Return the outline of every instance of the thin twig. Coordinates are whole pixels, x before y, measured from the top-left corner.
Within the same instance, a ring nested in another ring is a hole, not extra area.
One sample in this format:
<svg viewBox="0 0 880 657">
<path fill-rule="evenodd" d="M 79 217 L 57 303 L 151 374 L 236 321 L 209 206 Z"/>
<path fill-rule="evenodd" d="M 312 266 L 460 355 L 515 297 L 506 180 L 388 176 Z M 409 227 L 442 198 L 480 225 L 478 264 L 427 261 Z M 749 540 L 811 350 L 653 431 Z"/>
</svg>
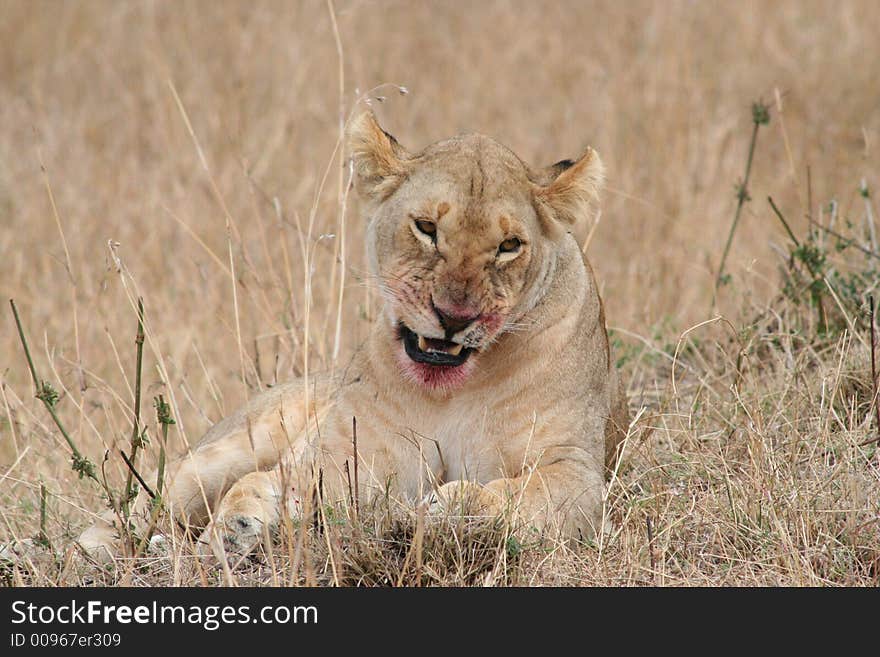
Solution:
<svg viewBox="0 0 880 657">
<path fill-rule="evenodd" d="M 344 465 L 344 469 L 346 477 L 348 489 L 349 497 L 349 507 L 352 508 L 354 504 L 354 500 L 351 477 L 350 468 L 348 460 L 346 460 Z"/>
<path fill-rule="evenodd" d="M 806 167 L 807 191 L 807 218 L 811 220 L 813 219 L 813 203 L 812 180 L 811 167 L 808 163 Z"/>
<path fill-rule="evenodd" d="M 648 544 L 649 553 L 652 573 L 656 574 L 656 558 L 654 553 L 653 542 L 654 538 L 651 517 L 646 515 L 646 524 Z"/>
<path fill-rule="evenodd" d="M 357 424 L 356 417 L 352 417 L 352 422 L 353 432 L 352 437 L 354 461 L 354 500 L 355 514 L 356 518 L 359 518 L 359 487 L 358 464 L 357 429 Z"/>
<path fill-rule="evenodd" d="M 878 388 L 876 366 L 875 310 L 874 298 L 871 294 L 869 298 L 870 321 L 871 363 L 872 390 L 876 421 L 876 429 L 878 433 L 877 442 L 878 449 L 880 446 L 880 404 L 878 404 Z"/>
<path fill-rule="evenodd" d="M 324 528 L 321 523 L 321 519 L 322 515 L 321 508 L 323 504 L 323 468 L 319 468 L 317 478 L 314 482 L 315 486 L 313 490 L 313 505 L 312 524 L 315 531 L 320 534 L 323 534 Z"/>
<path fill-rule="evenodd" d="M 48 493 L 45 485 L 41 482 L 40 487 L 40 527 L 38 540 L 43 545 L 48 547 L 50 544 L 46 528 L 47 522 L 47 503 Z"/>
<path fill-rule="evenodd" d="M 137 471 L 132 462 L 121 448 L 119 452 L 129 471 L 137 480 L 150 497 L 152 499 L 156 499 L 156 495 L 154 492 Z"/>
<path fill-rule="evenodd" d="M 830 228 L 823 225 L 814 219 L 807 217 L 811 225 L 816 227 L 832 236 L 845 242 L 847 247 L 852 246 L 867 256 L 875 259 L 880 260 L 880 254 L 872 251 L 860 245 L 852 238 L 848 238 L 842 234 Z"/>
<path fill-rule="evenodd" d="M 774 202 L 772 197 L 768 196 L 767 199 L 770 205 L 778 218 L 779 218 L 783 225 L 790 238 L 794 243 L 797 248 L 801 245 L 798 240 L 792 231 L 788 223 Z"/>
</svg>

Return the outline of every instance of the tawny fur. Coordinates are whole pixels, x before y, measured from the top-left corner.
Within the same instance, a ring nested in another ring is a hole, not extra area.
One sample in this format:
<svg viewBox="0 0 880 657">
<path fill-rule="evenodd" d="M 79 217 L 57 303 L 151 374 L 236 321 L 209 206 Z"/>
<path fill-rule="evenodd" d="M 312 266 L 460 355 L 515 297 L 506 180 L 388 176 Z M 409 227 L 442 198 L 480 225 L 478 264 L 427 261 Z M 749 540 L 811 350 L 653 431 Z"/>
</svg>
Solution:
<svg viewBox="0 0 880 657">
<path fill-rule="evenodd" d="M 308 496 L 318 467 L 323 471 L 324 501 L 334 502 L 348 496 L 345 462 L 352 464 L 352 417 L 358 420 L 359 497 L 365 500 L 392 487 L 394 496 L 418 502 L 433 491 L 434 508 L 449 508 L 464 498 L 487 514 L 510 512 L 516 523 L 565 536 L 589 537 L 600 527 L 605 474 L 629 425 L 629 415 L 610 351 L 603 309 L 592 271 L 570 231 L 592 211 L 604 175 L 601 160 L 591 148 L 578 160 L 534 171 L 506 148 L 481 134 L 455 137 L 411 155 L 381 129 L 370 112 L 354 120 L 348 135 L 367 227 L 368 262 L 384 298 L 384 313 L 350 363 L 339 372 L 275 387 L 211 429 L 192 452 L 171 467 L 166 499 L 179 520 L 197 528 L 207 524 L 203 540 L 215 553 L 248 551 L 265 538 L 284 513 L 296 514 Z M 464 309 L 483 318 L 455 339 L 476 350 L 466 364 L 434 386 L 407 362 L 397 331 L 400 322 L 427 338 L 445 337 L 433 306 Z M 113 553 L 117 535 L 109 518 L 86 531 L 78 540 L 88 551 Z M 501 256 L 499 244 L 514 235 L 522 241 L 517 253 Z M 413 224 L 420 219 L 436 227 L 436 236 L 427 236 Z"/>
</svg>

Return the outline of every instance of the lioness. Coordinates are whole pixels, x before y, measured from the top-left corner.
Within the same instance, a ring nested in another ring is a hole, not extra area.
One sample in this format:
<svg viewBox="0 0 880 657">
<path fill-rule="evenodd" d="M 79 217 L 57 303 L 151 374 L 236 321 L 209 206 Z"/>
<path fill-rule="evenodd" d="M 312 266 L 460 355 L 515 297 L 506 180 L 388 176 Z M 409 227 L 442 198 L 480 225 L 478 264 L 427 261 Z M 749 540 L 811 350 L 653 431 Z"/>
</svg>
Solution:
<svg viewBox="0 0 880 657">
<path fill-rule="evenodd" d="M 532 169 L 506 147 L 478 133 L 437 142 L 415 155 L 407 151 L 366 112 L 353 120 L 347 138 L 367 226 L 366 241 L 370 269 L 384 300 L 381 320 L 374 323 L 370 336 L 342 372 L 276 386 L 212 428 L 192 451 L 171 467 L 165 499 L 182 522 L 206 528 L 202 541 L 216 553 L 250 551 L 286 513 L 296 514 L 312 490 L 316 470 L 321 469 L 325 503 L 348 498 L 354 465 L 352 419 L 357 418 L 358 499 L 389 494 L 416 501 L 431 496 L 432 509 L 459 509 L 462 501 L 489 515 L 511 510 L 521 523 L 565 536 L 593 536 L 600 522 L 605 473 L 628 426 L 628 412 L 611 357 L 603 309 L 592 272 L 569 229 L 588 215 L 603 181 L 603 164 L 591 148 L 576 161 L 563 161 L 544 169 Z M 78 542 L 89 551 L 113 548 L 117 535 L 109 518 L 86 531 Z"/>
</svg>

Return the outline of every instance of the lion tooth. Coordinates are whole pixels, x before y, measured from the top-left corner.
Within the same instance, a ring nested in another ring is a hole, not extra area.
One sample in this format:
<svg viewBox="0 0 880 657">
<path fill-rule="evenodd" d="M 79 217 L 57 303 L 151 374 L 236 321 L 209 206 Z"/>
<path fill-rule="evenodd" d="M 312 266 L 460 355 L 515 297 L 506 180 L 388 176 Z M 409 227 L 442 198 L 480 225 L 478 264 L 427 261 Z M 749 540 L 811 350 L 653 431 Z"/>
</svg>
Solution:
<svg viewBox="0 0 880 657">
<path fill-rule="evenodd" d="M 428 350 L 428 347 L 426 339 L 423 336 L 419 335 L 418 338 L 418 348 L 423 352 Z"/>
<path fill-rule="evenodd" d="M 464 347 L 460 344 L 455 344 L 455 345 L 447 350 L 447 353 L 453 356 L 458 356 L 461 352 L 463 348 Z"/>
</svg>

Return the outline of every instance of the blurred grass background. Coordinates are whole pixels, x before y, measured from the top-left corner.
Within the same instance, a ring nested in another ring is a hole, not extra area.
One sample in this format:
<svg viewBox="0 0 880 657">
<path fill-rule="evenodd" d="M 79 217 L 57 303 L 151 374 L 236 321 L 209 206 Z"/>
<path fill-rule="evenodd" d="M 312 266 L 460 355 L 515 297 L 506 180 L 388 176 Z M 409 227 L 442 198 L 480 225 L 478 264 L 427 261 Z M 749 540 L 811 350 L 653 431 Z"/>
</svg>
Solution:
<svg viewBox="0 0 880 657">
<path fill-rule="evenodd" d="M 880 119 L 880 10 L 873 0 L 862 2 L 426 2 L 338 0 L 334 5 L 344 72 L 327 2 L 76 2 L 0 0 L 0 294 L 17 302 L 41 373 L 62 389 L 61 412 L 82 448 L 98 461 L 103 450 L 127 443 L 130 427 L 136 295 L 144 296 L 148 321 L 145 400 L 161 393 L 174 399 L 176 452 L 244 401 L 248 391 L 300 374 L 306 333 L 314 370 L 332 365 L 340 250 L 340 186 L 346 174 L 337 146 L 341 106 L 348 114 L 361 93 L 387 82 L 406 86 L 408 95 L 385 86 L 373 104 L 386 128 L 411 150 L 459 132 L 481 131 L 508 145 L 527 161 L 539 166 L 576 155 L 588 143 L 598 149 L 609 170 L 601 217 L 588 252 L 602 286 L 610 326 L 642 336 L 663 325 L 673 336 L 709 317 L 714 278 L 736 202 L 735 186 L 743 174 L 754 99 L 771 105 L 772 123 L 760 133 L 746 208 L 726 267 L 733 281 L 719 292 L 719 311 L 736 318 L 746 299 L 767 300 L 780 285 L 771 241 L 785 238 L 764 200 L 771 193 L 797 231 L 805 230 L 807 211 L 835 197 L 844 213 L 861 206 L 860 180 L 876 189 Z M 9 309 L 0 312 L 0 472 L 6 526 L 31 523 L 26 504 L 38 504 L 40 479 L 64 500 L 59 522 L 81 526 L 89 511 L 101 509 L 98 493 L 73 483 L 68 456 L 33 392 Z M 376 308 L 363 281 L 363 225 L 350 203 L 346 217 L 341 359 L 364 337 Z M 205 172 L 171 87 L 179 94 L 209 169 Z M 306 326 L 306 279 L 311 287 L 311 312 Z M 235 317 L 240 318 L 241 358 Z"/>
</svg>

